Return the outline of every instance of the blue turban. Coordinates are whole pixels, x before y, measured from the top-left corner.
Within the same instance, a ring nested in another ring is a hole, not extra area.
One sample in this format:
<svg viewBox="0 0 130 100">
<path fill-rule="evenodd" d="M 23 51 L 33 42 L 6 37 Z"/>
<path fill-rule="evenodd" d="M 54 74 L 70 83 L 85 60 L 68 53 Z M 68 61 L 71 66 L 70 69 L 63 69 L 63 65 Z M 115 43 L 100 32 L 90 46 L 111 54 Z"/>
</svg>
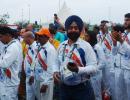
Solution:
<svg viewBox="0 0 130 100">
<path fill-rule="evenodd" d="M 84 25 L 82 20 L 79 16 L 73 15 L 69 17 L 68 17 L 66 21 L 65 22 L 65 29 L 68 30 L 68 29 L 73 22 L 75 22 L 76 23 L 78 27 L 80 32 L 82 31 Z"/>
</svg>

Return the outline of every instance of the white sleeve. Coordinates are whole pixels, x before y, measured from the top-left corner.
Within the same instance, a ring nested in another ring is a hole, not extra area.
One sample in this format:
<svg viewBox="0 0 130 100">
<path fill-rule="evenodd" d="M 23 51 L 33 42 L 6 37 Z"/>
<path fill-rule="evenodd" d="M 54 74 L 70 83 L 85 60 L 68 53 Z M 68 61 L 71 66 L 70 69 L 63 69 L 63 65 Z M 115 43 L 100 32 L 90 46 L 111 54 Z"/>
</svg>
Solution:
<svg viewBox="0 0 130 100">
<path fill-rule="evenodd" d="M 57 49 L 56 53 L 55 57 L 56 55 L 56 64 L 58 65 L 53 67 L 53 72 L 59 72 L 60 70 L 59 66 L 60 68 L 59 57 L 58 56 L 60 52 L 60 47 L 61 49 L 62 45 L 61 43 L 58 49 Z"/>
<path fill-rule="evenodd" d="M 120 43 L 118 41 L 116 46 L 112 45 L 112 55 L 115 56 L 118 52 L 119 46 L 120 48 Z"/>
<path fill-rule="evenodd" d="M 86 66 L 84 67 L 79 67 L 79 72 L 77 73 L 82 74 L 86 74 L 84 73 L 89 74 L 91 74 L 96 72 L 97 70 L 97 63 L 96 56 L 91 46 L 88 44 L 87 46 L 86 44 L 85 56 L 86 62 Z"/>
<path fill-rule="evenodd" d="M 3 57 L 4 58 L 0 60 L 0 67 L 3 68 L 8 68 L 12 65 L 10 64 L 14 64 L 12 63 L 17 59 L 18 53 L 18 47 L 14 44 L 12 45 L 7 48 L 7 52 L 6 53 Z"/>
<path fill-rule="evenodd" d="M 120 53 L 130 55 L 130 46 L 125 40 L 121 45 L 120 43 L 120 48 L 119 49 Z"/>
<path fill-rule="evenodd" d="M 44 82 L 41 82 L 45 85 L 48 85 L 51 81 L 52 83 L 53 77 L 54 68 L 58 67 L 57 66 L 56 57 L 57 53 L 55 49 L 53 48 L 50 50 L 49 50 L 47 54 L 48 54 L 47 57 L 48 55 L 47 61 L 48 59 L 47 63 L 48 61 L 48 66 L 46 74 L 46 77 Z"/>
<path fill-rule="evenodd" d="M 105 67 L 106 63 L 104 62 L 106 62 L 105 57 L 105 55 L 102 48 L 100 47 L 99 47 L 95 50 L 97 50 L 98 60 L 98 68 L 101 69 Z"/>
</svg>

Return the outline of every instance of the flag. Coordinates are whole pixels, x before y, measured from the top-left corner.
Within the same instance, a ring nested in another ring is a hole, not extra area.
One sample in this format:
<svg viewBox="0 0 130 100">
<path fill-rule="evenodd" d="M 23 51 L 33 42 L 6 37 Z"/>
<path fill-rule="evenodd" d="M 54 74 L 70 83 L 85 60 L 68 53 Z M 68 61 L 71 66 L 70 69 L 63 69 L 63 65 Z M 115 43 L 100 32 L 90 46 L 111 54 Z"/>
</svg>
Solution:
<svg viewBox="0 0 130 100">
<path fill-rule="evenodd" d="M 73 53 L 72 56 L 72 60 L 73 60 L 81 67 L 83 67 L 82 63 L 81 63 L 79 58 L 77 57 L 75 53 Z"/>
</svg>

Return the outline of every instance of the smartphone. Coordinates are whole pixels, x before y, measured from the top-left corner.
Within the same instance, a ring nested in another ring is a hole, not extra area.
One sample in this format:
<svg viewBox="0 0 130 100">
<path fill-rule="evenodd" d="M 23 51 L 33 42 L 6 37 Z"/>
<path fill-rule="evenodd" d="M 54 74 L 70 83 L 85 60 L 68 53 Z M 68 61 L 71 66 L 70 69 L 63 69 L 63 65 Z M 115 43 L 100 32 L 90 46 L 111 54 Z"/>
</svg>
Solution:
<svg viewBox="0 0 130 100">
<path fill-rule="evenodd" d="M 72 62 L 68 62 L 69 67 L 70 66 L 74 66 L 76 64 Z"/>
</svg>

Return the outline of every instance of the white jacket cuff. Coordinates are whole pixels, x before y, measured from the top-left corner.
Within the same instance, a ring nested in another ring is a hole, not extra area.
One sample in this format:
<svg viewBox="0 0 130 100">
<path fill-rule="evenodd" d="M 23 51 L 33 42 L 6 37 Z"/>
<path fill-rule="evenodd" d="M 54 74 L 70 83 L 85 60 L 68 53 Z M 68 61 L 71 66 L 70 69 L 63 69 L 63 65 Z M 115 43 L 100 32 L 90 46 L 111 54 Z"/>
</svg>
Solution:
<svg viewBox="0 0 130 100">
<path fill-rule="evenodd" d="M 88 65 L 90 66 L 80 67 L 79 68 L 78 74 L 85 74 L 85 73 L 89 75 L 95 73 L 97 70 L 97 65 Z"/>
</svg>

